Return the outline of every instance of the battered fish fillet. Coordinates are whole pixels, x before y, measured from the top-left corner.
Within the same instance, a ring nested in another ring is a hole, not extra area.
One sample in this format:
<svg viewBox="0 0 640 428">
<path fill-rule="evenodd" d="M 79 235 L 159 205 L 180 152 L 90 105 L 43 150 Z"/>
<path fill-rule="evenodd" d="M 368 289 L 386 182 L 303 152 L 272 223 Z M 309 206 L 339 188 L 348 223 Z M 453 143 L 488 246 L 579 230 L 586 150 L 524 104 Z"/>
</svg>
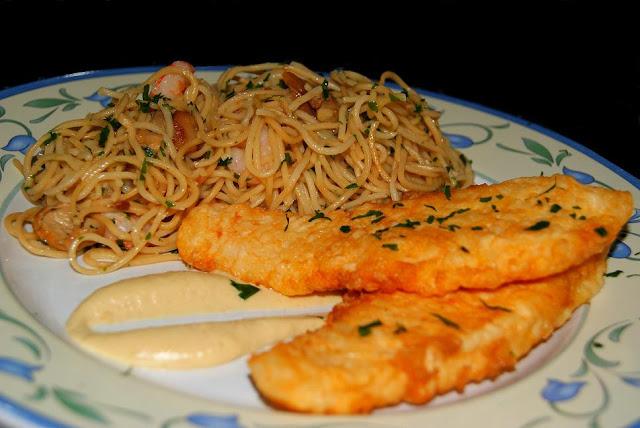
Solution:
<svg viewBox="0 0 640 428">
<path fill-rule="evenodd" d="M 491 291 L 462 290 L 439 297 L 427 297 L 402 292 L 365 294 L 348 299 L 333 310 L 325 326 L 314 332 L 305 334 L 251 358 L 249 364 L 253 381 L 260 392 L 272 405 L 294 411 L 320 413 L 362 413 L 404 401 L 416 404 L 426 403 L 436 395 L 453 390 L 461 391 L 467 383 L 493 378 L 514 367 L 515 363 L 566 321 L 577 307 L 589 301 L 601 288 L 605 266 L 605 254 L 595 256 L 583 264 L 559 275 L 534 282 L 514 284 Z"/>
<path fill-rule="evenodd" d="M 425 194 L 398 204 L 367 204 L 353 211 L 335 211 L 304 217 L 240 205 L 215 204 L 196 207 L 186 216 L 179 231 L 177 244 L 180 255 L 187 264 L 204 271 L 220 270 L 246 281 L 268 286 L 286 295 L 299 295 L 339 289 L 392 291 L 397 289 L 428 295 L 440 295 L 459 288 L 494 288 L 509 282 L 540 278 L 562 272 L 607 249 L 632 213 L 632 199 L 630 193 L 582 185 L 569 176 L 558 175 L 550 177 L 520 178 L 493 185 L 480 185 L 458 190 Z"/>
</svg>

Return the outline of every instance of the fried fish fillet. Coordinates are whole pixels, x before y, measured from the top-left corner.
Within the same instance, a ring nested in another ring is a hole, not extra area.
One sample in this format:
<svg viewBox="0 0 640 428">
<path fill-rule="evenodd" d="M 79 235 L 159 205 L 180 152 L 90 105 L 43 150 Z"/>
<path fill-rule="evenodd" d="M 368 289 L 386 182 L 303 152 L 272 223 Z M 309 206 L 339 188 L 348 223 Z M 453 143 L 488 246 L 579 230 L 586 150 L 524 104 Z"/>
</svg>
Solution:
<svg viewBox="0 0 640 428">
<path fill-rule="evenodd" d="M 324 327 L 296 338 L 291 342 L 279 344 L 270 350 L 252 357 L 249 362 L 252 379 L 260 392 L 272 405 L 294 411 L 320 413 L 361 413 L 404 401 L 416 404 L 426 403 L 436 395 L 453 390 L 461 391 L 467 383 L 494 378 L 505 371 L 513 369 L 516 362 L 568 320 L 574 310 L 591 299 L 601 288 L 605 266 L 605 254 L 593 257 L 587 262 L 564 273 L 534 282 L 513 284 L 490 291 L 462 290 L 445 295 L 428 297 L 403 292 L 363 294 L 349 299 L 335 307 Z"/>
<path fill-rule="evenodd" d="M 632 213 L 632 199 L 630 193 L 582 185 L 569 176 L 559 175 L 550 177 L 520 178 L 493 185 L 480 185 L 444 193 L 430 193 L 398 203 L 366 204 L 354 211 L 334 211 L 307 217 L 239 205 L 202 205 L 190 211 L 179 230 L 177 245 L 182 259 L 195 268 L 206 271 L 221 270 L 246 281 L 268 286 L 286 295 L 299 295 L 339 289 L 392 291 L 396 289 L 428 295 L 440 295 L 459 288 L 494 288 L 509 282 L 540 278 L 562 272 L 607 249 Z"/>
</svg>

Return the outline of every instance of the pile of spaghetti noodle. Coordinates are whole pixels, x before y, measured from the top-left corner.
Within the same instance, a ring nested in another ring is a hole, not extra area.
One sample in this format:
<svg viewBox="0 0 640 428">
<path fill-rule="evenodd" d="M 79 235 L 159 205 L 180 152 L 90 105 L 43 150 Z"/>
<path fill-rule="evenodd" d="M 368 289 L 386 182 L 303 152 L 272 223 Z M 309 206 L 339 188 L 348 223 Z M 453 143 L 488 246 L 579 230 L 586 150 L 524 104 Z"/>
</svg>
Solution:
<svg viewBox="0 0 640 428">
<path fill-rule="evenodd" d="M 322 211 L 353 208 L 365 202 L 390 198 L 397 202 L 407 193 L 441 190 L 447 186 L 467 186 L 473 181 L 470 163 L 448 143 L 438 127 L 439 113 L 394 73 L 387 71 L 375 82 L 355 72 L 335 70 L 326 78 L 297 63 L 285 64 L 270 63 L 229 68 L 212 85 L 194 75 L 194 68 L 187 63 L 179 61 L 154 73 L 142 84 L 122 91 L 100 90 L 113 99 L 110 107 L 81 119 L 63 122 L 32 145 L 21 164 L 17 164 L 25 178 L 23 193 L 37 207 L 10 215 L 4 220 L 7 228 L 29 252 L 43 256 L 68 258 L 74 269 L 87 274 L 110 272 L 124 266 L 179 259 L 174 242 L 185 211 L 198 204 L 211 202 L 240 203 L 307 214 Z M 396 83 L 397 91 L 386 83 Z"/>
</svg>

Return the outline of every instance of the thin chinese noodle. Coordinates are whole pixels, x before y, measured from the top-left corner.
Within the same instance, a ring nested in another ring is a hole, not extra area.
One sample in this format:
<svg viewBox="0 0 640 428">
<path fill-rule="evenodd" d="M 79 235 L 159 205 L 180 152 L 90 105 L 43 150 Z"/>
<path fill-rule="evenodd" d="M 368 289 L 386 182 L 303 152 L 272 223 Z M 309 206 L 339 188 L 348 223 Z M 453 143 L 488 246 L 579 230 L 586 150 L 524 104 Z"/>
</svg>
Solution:
<svg viewBox="0 0 640 428">
<path fill-rule="evenodd" d="M 4 224 L 28 251 L 42 256 L 68 258 L 74 269 L 85 274 L 110 272 L 122 267 L 177 259 L 176 235 L 185 211 L 199 204 L 212 202 L 239 203 L 307 214 L 338 209 L 351 209 L 363 203 L 389 198 L 399 202 L 406 193 L 436 191 L 448 186 L 465 187 L 473 182 L 470 161 L 451 147 L 438 126 L 439 113 L 394 73 L 387 71 L 375 82 L 355 72 L 335 70 L 326 78 L 297 63 L 285 64 L 269 63 L 228 68 L 213 85 L 195 76 L 192 65 L 178 61 L 150 76 L 143 84 L 120 91 L 101 89 L 101 93 L 112 98 L 111 106 L 83 118 L 64 122 L 42 137 L 30 148 L 22 163 L 15 162 L 25 178 L 23 193 L 36 207 L 7 216 Z M 400 91 L 386 85 L 392 82 Z"/>
</svg>

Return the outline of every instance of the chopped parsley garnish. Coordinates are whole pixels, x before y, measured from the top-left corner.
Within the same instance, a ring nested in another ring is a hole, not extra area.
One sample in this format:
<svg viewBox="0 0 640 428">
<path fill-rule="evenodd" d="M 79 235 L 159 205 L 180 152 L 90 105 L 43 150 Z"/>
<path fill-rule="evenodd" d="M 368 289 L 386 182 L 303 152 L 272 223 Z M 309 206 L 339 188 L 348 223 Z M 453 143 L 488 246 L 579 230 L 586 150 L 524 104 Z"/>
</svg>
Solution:
<svg viewBox="0 0 640 428">
<path fill-rule="evenodd" d="M 443 188 L 443 191 L 445 196 L 449 201 L 451 198 L 451 189 L 449 185 L 445 185 Z"/>
<path fill-rule="evenodd" d="M 474 226 L 470 228 L 472 229 L 470 230 L 478 231 L 483 230 L 483 227 L 481 226 Z"/>
<path fill-rule="evenodd" d="M 105 119 L 111 126 L 114 131 L 116 131 L 122 126 L 120 122 L 116 119 L 110 116 Z"/>
<path fill-rule="evenodd" d="M 480 300 L 484 306 L 488 309 L 496 311 L 511 312 L 512 312 L 512 310 L 508 308 L 501 306 L 495 305 L 491 305 L 487 303 L 483 300 Z"/>
<path fill-rule="evenodd" d="M 355 189 L 359 187 L 357 183 L 352 183 L 348 185 L 344 188 L 347 189 Z"/>
<path fill-rule="evenodd" d="M 505 197 L 501 194 L 497 194 L 496 197 L 499 201 L 500 200 L 504 198 Z"/>
<path fill-rule="evenodd" d="M 225 97 L 225 101 L 228 100 L 234 96 L 235 96 L 235 92 L 233 89 L 232 91 L 226 94 Z"/>
<path fill-rule="evenodd" d="M 409 96 L 409 94 L 407 89 L 403 89 L 402 88 L 401 93 L 405 94 L 405 96 L 408 100 Z"/>
<path fill-rule="evenodd" d="M 388 244 L 383 244 L 382 247 L 385 248 L 389 249 L 393 251 L 398 251 L 398 245 L 394 243 L 386 243 Z"/>
<path fill-rule="evenodd" d="M 604 274 L 605 277 L 618 277 L 624 271 L 620 270 L 618 270 Z"/>
<path fill-rule="evenodd" d="M 606 228 L 602 227 L 595 228 L 594 230 L 599 236 L 603 237 L 607 236 L 608 232 L 607 232 Z"/>
<path fill-rule="evenodd" d="M 252 81 L 249 81 L 246 86 L 247 91 L 248 90 L 251 90 L 255 88 L 255 87 Z"/>
<path fill-rule="evenodd" d="M 550 212 L 555 213 L 556 213 L 562 209 L 562 207 L 561 206 L 557 204 L 553 204 L 550 208 Z"/>
<path fill-rule="evenodd" d="M 155 151 L 151 148 L 147 146 L 143 146 L 142 148 L 144 153 L 146 157 L 154 158 L 156 155 Z"/>
<path fill-rule="evenodd" d="M 288 89 L 288 85 L 283 81 L 285 80 L 280 79 L 278 85 L 280 88 L 284 89 Z"/>
<path fill-rule="evenodd" d="M 411 219 L 407 219 L 405 222 L 394 225 L 393 227 L 401 227 L 405 228 L 414 229 L 415 227 L 416 226 L 420 224 L 420 221 L 412 221 Z"/>
<path fill-rule="evenodd" d="M 402 324 L 398 324 L 396 328 L 393 333 L 397 335 L 397 334 L 401 334 L 407 332 L 407 328 L 403 325 Z"/>
<path fill-rule="evenodd" d="M 369 210 L 369 211 L 363 214 L 357 215 L 359 216 L 352 217 L 352 220 L 374 216 L 377 217 L 383 216 L 383 212 L 376 210 Z"/>
<path fill-rule="evenodd" d="M 329 98 L 329 92 L 328 85 L 328 81 L 325 79 L 322 83 L 322 96 L 324 100 L 328 100 Z"/>
<path fill-rule="evenodd" d="M 140 181 L 144 181 L 147 170 L 147 160 L 146 156 L 143 160 L 141 167 L 139 179 Z"/>
<path fill-rule="evenodd" d="M 478 200 L 483 203 L 484 203 L 488 202 L 492 200 L 492 196 L 487 196 L 489 197 L 482 197 Z"/>
<path fill-rule="evenodd" d="M 376 239 L 381 240 L 382 234 L 390 229 L 389 227 L 377 230 L 372 234 Z"/>
<path fill-rule="evenodd" d="M 461 228 L 460 226 L 455 224 L 452 224 L 447 226 L 447 229 L 452 232 L 455 232 L 456 230 Z"/>
<path fill-rule="evenodd" d="M 120 239 L 118 239 L 117 238 L 116 243 L 121 250 L 123 251 L 127 251 L 124 240 Z"/>
<path fill-rule="evenodd" d="M 385 218 L 385 216 L 383 215 L 378 217 L 377 217 L 372 220 L 371 219 L 371 224 L 374 224 L 379 222 Z"/>
<path fill-rule="evenodd" d="M 417 103 L 416 105 L 415 103 L 415 108 L 414 113 L 421 113 L 423 110 L 423 105 L 421 103 Z"/>
<path fill-rule="evenodd" d="M 435 208 L 434 206 L 425 204 L 424 206 L 428 208 L 432 209 L 432 210 L 437 212 L 436 206 Z"/>
<path fill-rule="evenodd" d="M 342 225 L 344 226 L 340 226 L 339 230 L 343 233 L 349 233 L 351 231 L 351 227 L 347 225 Z"/>
<path fill-rule="evenodd" d="M 57 139 L 58 135 L 56 132 L 50 131 L 49 132 L 49 136 L 43 143 L 44 146 L 46 146 L 51 143 Z"/>
<path fill-rule="evenodd" d="M 320 219 L 325 220 L 331 221 L 331 218 L 326 216 L 323 212 L 316 210 L 314 216 L 313 216 L 307 221 L 310 222 Z"/>
<path fill-rule="evenodd" d="M 433 312 L 430 314 L 437 318 L 447 326 L 458 330 L 460 329 L 460 326 L 456 323 L 445 317 L 437 313 Z"/>
<path fill-rule="evenodd" d="M 361 337 L 367 336 L 371 333 L 371 329 L 375 327 L 378 327 L 382 325 L 382 323 L 379 319 L 366 324 L 362 325 L 358 327 L 358 332 Z"/>
<path fill-rule="evenodd" d="M 498 212 L 500 211 L 498 210 L 496 205 L 494 204 L 492 204 L 491 207 L 493 211 L 497 213 Z"/>
<path fill-rule="evenodd" d="M 550 222 L 545 220 L 540 220 L 542 221 L 539 221 L 533 225 L 525 229 L 525 230 L 536 231 L 544 229 L 550 226 Z"/>
<path fill-rule="evenodd" d="M 249 284 L 241 283 L 237 282 L 233 280 L 230 280 L 230 284 L 237 290 L 240 291 L 238 295 L 241 299 L 246 300 L 261 290 L 259 288 Z"/>
<path fill-rule="evenodd" d="M 291 165 L 293 164 L 293 160 L 290 153 L 289 152 L 285 152 L 283 161 L 281 162 L 285 162 L 289 165 Z"/>
<path fill-rule="evenodd" d="M 571 213 L 569 216 L 573 218 L 574 219 L 578 218 L 577 217 L 577 214 L 575 213 Z"/>
<path fill-rule="evenodd" d="M 142 95 L 142 99 L 145 101 L 149 101 L 150 99 L 149 94 L 150 86 L 149 84 L 145 84 L 143 88 Z"/>
<path fill-rule="evenodd" d="M 152 232 L 148 232 L 145 237 L 145 240 L 150 240 L 152 236 L 151 233 Z"/>
<path fill-rule="evenodd" d="M 403 100 L 392 92 L 390 92 L 389 95 L 390 100 L 393 102 L 399 102 Z"/>
<path fill-rule="evenodd" d="M 378 112 L 378 106 L 377 102 L 372 100 L 368 102 L 368 105 L 371 110 L 375 112 Z"/>
<path fill-rule="evenodd" d="M 175 207 L 175 202 L 172 201 L 167 199 L 165 202 L 165 204 L 168 208 L 172 208 Z"/>
<path fill-rule="evenodd" d="M 441 224 L 445 221 L 455 216 L 455 215 L 464 213 L 470 210 L 470 208 L 465 208 L 457 210 L 456 210 L 444 217 L 440 217 L 435 220 L 440 224 Z"/>
<path fill-rule="evenodd" d="M 224 158 L 220 158 L 217 163 L 217 166 L 221 166 L 223 167 L 227 166 L 231 163 L 232 159 L 232 157 L 228 157 Z"/>
<path fill-rule="evenodd" d="M 208 150 L 204 153 L 203 158 L 204 159 L 208 159 L 206 160 L 210 159 L 211 155 L 211 150 Z"/>
<path fill-rule="evenodd" d="M 586 216 L 582 215 L 579 217 L 578 216 L 578 220 L 586 220 Z"/>
<path fill-rule="evenodd" d="M 435 218 L 435 216 L 431 215 L 426 219 L 426 221 L 428 224 L 432 224 L 434 222 Z"/>
<path fill-rule="evenodd" d="M 461 251 L 462 251 L 466 253 L 467 253 L 471 252 L 464 246 L 462 246 L 460 247 Z"/>
<path fill-rule="evenodd" d="M 404 204 L 400 202 L 395 202 L 394 204 L 393 202 L 392 208 L 403 207 L 404 207 Z"/>
<path fill-rule="evenodd" d="M 106 126 L 100 131 L 100 137 L 98 140 L 98 146 L 102 147 L 103 149 L 107 144 L 107 140 L 109 137 L 109 128 L 110 127 Z"/>
<path fill-rule="evenodd" d="M 576 205 L 575 205 L 571 208 L 578 210 L 582 209 L 581 208 L 580 206 Z"/>
<path fill-rule="evenodd" d="M 290 221 L 289 216 L 288 218 L 287 212 L 283 213 L 285 214 L 286 224 L 284 229 L 285 233 L 288 229 Z"/>
</svg>

